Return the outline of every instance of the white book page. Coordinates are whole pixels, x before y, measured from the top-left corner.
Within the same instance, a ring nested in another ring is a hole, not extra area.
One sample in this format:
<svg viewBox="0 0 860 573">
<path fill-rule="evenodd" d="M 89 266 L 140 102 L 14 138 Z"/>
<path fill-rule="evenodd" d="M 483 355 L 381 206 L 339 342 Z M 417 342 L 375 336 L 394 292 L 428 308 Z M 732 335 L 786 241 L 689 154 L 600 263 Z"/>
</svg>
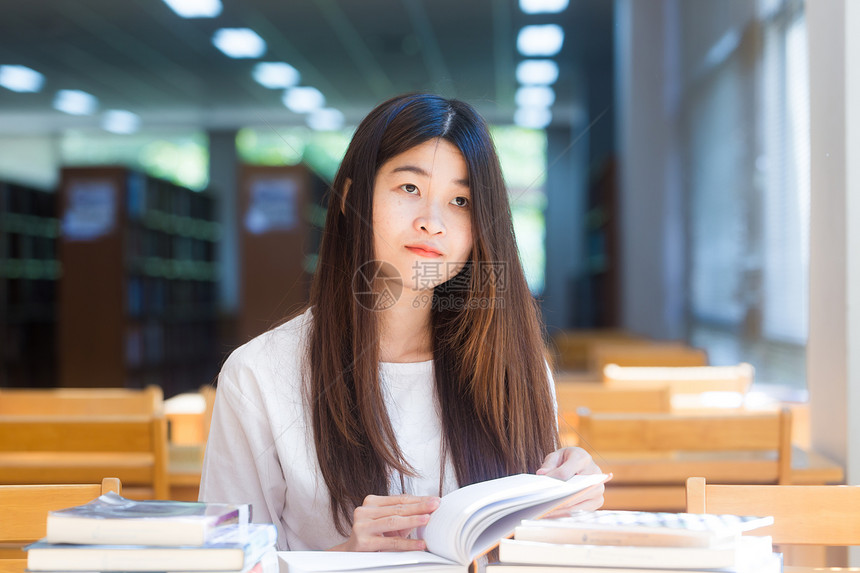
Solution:
<svg viewBox="0 0 860 573">
<path fill-rule="evenodd" d="M 473 547 L 462 544 L 464 539 L 473 542 L 480 537 L 482 530 L 496 518 L 530 506 L 551 500 L 560 500 L 590 486 L 605 481 L 607 476 L 601 474 L 575 476 L 567 481 L 531 474 L 520 474 L 465 486 L 444 496 L 440 505 L 431 515 L 430 522 L 417 534 L 427 542 L 428 551 L 462 564 L 470 562 L 474 555 Z M 500 537 L 511 532 L 521 519 L 534 517 L 551 508 L 554 503 L 540 505 L 531 512 L 525 511 L 493 529 L 493 544 Z"/>
</svg>

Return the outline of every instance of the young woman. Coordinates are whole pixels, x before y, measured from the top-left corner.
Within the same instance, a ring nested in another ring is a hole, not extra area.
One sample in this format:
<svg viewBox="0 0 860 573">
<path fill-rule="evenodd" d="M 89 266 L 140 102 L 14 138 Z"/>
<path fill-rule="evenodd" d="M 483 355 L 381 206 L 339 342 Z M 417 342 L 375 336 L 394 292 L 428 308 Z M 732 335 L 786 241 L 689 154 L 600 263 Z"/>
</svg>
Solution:
<svg viewBox="0 0 860 573">
<path fill-rule="evenodd" d="M 515 473 L 536 472 L 564 479 L 578 473 L 599 473 L 591 458 L 579 448 L 557 449 L 556 413 L 550 376 L 544 356 L 538 312 L 519 263 L 507 194 L 495 149 L 483 119 L 466 103 L 418 93 L 394 98 L 376 107 L 357 128 L 334 182 L 308 308 L 302 314 L 245 344 L 228 358 L 220 375 L 200 490 L 200 500 L 253 503 L 253 521 L 276 523 L 279 532 L 278 549 L 412 550 L 425 548 L 413 529 L 426 523 L 444 493 L 468 484 Z M 594 509 L 602 505 L 602 488 L 577 508 Z"/>
</svg>

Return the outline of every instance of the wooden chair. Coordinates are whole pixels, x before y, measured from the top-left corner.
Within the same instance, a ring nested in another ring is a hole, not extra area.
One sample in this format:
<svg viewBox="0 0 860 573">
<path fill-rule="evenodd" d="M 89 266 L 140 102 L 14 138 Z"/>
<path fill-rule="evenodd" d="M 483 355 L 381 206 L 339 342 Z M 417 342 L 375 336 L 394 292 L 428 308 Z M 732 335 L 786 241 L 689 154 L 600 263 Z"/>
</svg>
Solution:
<svg viewBox="0 0 860 573">
<path fill-rule="evenodd" d="M 153 385 L 141 390 L 117 388 L 0 389 L 0 484 L 96 483 L 105 475 L 117 476 L 125 484 L 127 495 L 133 498 L 168 498 L 166 421 L 163 410 L 163 394 L 160 387 Z"/>
<path fill-rule="evenodd" d="M 681 511 L 685 507 L 684 490 L 686 478 L 700 474 L 717 483 L 789 484 L 792 475 L 791 414 L 787 408 L 776 412 L 723 414 L 706 416 L 670 414 L 622 414 L 579 412 L 579 431 L 582 446 L 591 453 L 602 470 L 615 476 L 607 485 L 605 507 L 613 509 L 628 509 Z"/>
<path fill-rule="evenodd" d="M 609 364 L 624 366 L 655 367 L 659 366 L 684 367 L 707 366 L 709 361 L 705 350 L 689 346 L 683 343 L 671 342 L 654 342 L 646 344 L 619 344 L 615 342 L 597 343 L 593 349 L 589 369 L 599 373 Z"/>
<path fill-rule="evenodd" d="M 151 498 L 167 499 L 169 495 L 167 459 L 166 421 L 163 414 L 152 415 L 96 416 L 0 416 L 0 484 L 95 483 L 106 475 L 116 476 L 125 484 L 127 496 L 140 499 Z"/>
<path fill-rule="evenodd" d="M 701 513 L 755 515 L 773 515 L 774 523 L 771 527 L 754 530 L 753 535 L 770 535 L 776 544 L 829 545 L 860 545 L 860 486 L 824 485 L 738 485 L 708 484 L 705 477 L 689 477 L 686 483 L 686 510 L 691 513 Z"/>
<path fill-rule="evenodd" d="M 755 373 L 753 365 L 742 363 L 735 366 L 662 367 L 650 367 L 620 366 L 616 364 L 608 364 L 603 369 L 603 381 L 605 385 L 616 388 L 637 388 L 669 386 L 673 394 L 691 394 L 705 392 L 734 392 L 745 394 L 753 381 Z"/>
<path fill-rule="evenodd" d="M 554 354 L 558 357 L 554 362 L 558 369 L 564 371 L 569 370 L 580 371 L 588 369 L 591 362 L 591 357 L 594 347 L 601 343 L 612 342 L 618 344 L 643 344 L 647 339 L 620 329 L 584 329 L 580 330 L 558 331 L 552 335 L 552 343 Z"/>
<path fill-rule="evenodd" d="M 46 389 L 0 389 L 0 416 L 10 415 L 21 416 L 33 415 L 72 416 L 117 415 L 147 415 L 161 411 L 163 400 L 163 393 L 160 387 L 153 385 L 141 390 L 120 388 L 68 388 Z"/>
<path fill-rule="evenodd" d="M 21 572 L 26 565 L 26 554 L 20 547 L 46 536 L 46 518 L 48 511 L 60 509 L 84 504 L 109 491 L 121 493 L 121 481 L 116 478 L 103 478 L 101 484 L 27 485 L 0 485 L 0 564 L 0 571 L 4 570 L 4 564 L 10 570 L 16 570 L 19 564 Z"/>
<path fill-rule="evenodd" d="M 686 511 L 693 513 L 724 513 L 750 515 L 770 515 L 775 518 L 772 526 L 751 531 L 750 535 L 770 535 L 784 556 L 787 571 L 795 570 L 788 565 L 797 564 L 825 566 L 829 560 L 831 566 L 845 561 L 844 556 L 828 555 L 827 546 L 860 546 L 860 513 L 856 512 L 860 504 L 860 486 L 826 485 L 735 485 L 709 484 L 704 477 L 689 477 L 686 486 Z M 847 569 L 817 569 L 817 570 L 842 571 Z"/>
<path fill-rule="evenodd" d="M 555 385 L 559 417 L 559 428 L 564 445 L 574 445 L 578 444 L 579 408 L 586 408 L 592 412 L 613 412 L 668 413 L 671 408 L 671 395 L 668 386 L 645 388 L 613 388 L 593 383 L 557 382 Z"/>
</svg>

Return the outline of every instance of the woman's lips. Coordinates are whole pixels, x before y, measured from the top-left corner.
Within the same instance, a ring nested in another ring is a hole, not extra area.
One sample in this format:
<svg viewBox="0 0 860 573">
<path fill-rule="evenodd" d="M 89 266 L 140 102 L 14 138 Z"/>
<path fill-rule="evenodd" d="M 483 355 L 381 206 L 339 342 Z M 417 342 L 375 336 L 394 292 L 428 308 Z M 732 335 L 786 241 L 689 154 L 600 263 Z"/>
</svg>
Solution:
<svg viewBox="0 0 860 573">
<path fill-rule="evenodd" d="M 428 247 L 416 246 L 406 246 L 407 249 L 416 254 L 423 257 L 432 258 L 437 258 L 442 256 L 441 253 Z"/>
</svg>

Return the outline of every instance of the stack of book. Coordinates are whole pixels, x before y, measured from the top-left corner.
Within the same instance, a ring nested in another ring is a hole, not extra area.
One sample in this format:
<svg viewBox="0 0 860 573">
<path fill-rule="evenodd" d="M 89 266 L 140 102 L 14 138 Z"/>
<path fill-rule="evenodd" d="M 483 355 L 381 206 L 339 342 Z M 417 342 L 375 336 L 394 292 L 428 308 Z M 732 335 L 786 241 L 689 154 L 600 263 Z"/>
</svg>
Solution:
<svg viewBox="0 0 860 573">
<path fill-rule="evenodd" d="M 588 512 L 575 512 L 569 516 L 555 519 L 523 520 L 515 530 L 512 539 L 502 539 L 499 548 L 499 563 L 488 565 L 486 573 L 697 573 L 705 571 L 718 571 L 726 573 L 766 573 L 782 571 L 781 556 L 774 554 L 770 537 L 740 535 L 745 532 L 772 524 L 774 518 L 746 516 L 601 510 Z"/>
<path fill-rule="evenodd" d="M 250 506 L 196 502 L 130 500 L 110 492 L 84 505 L 50 512 L 47 517 L 47 533 L 45 538 L 27 546 L 27 569 L 34 572 L 123 571 L 173 572 L 266 573 L 277 571 L 276 530 L 273 524 L 250 524 Z"/>
</svg>

